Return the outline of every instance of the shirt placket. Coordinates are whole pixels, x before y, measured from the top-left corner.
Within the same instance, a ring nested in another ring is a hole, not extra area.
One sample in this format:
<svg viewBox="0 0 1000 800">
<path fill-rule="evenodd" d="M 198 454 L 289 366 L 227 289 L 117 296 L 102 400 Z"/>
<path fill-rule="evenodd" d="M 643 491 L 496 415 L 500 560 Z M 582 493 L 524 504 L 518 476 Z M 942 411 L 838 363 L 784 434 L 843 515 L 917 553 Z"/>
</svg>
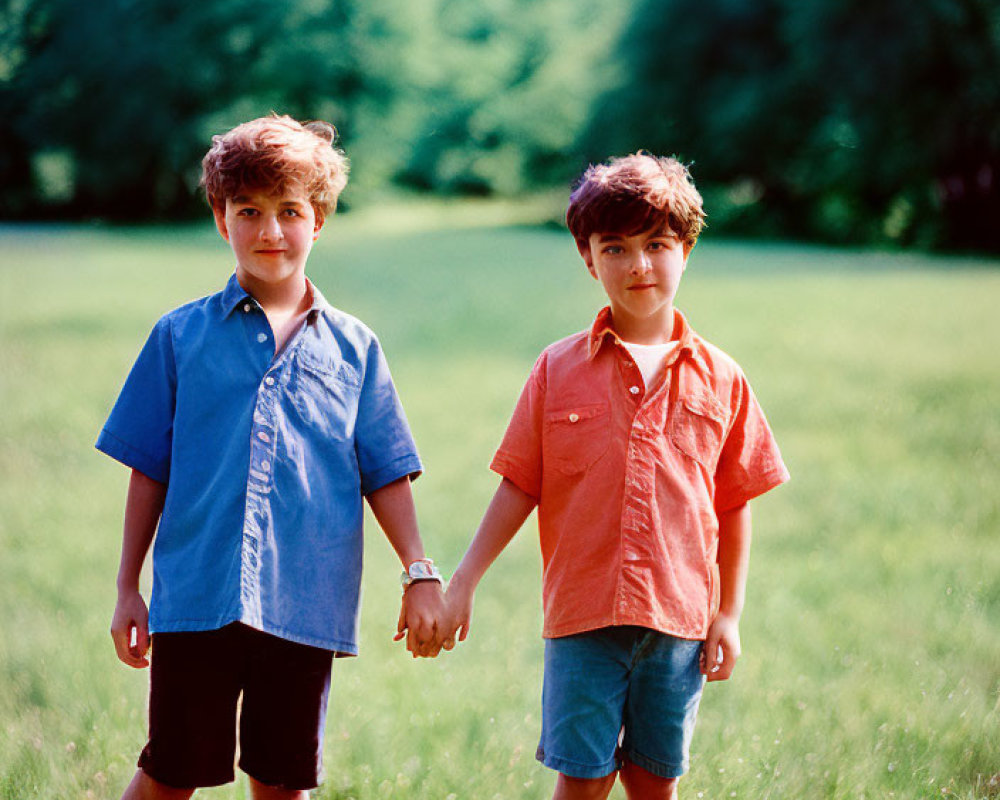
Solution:
<svg viewBox="0 0 1000 800">
<path fill-rule="evenodd" d="M 620 353 L 620 370 L 626 393 L 627 402 L 631 404 L 631 421 L 625 459 L 625 480 L 621 529 L 621 567 L 622 573 L 618 601 L 620 613 L 627 611 L 636 588 L 646 583 L 644 577 L 649 569 L 649 540 L 652 522 L 652 505 L 655 500 L 655 469 L 650 407 L 638 367 L 630 357 Z M 658 388 L 656 395 L 662 395 L 662 391 Z"/>
<path fill-rule="evenodd" d="M 278 434 L 279 392 L 284 359 L 273 360 L 264 357 L 267 368 L 258 386 L 252 418 L 249 465 L 241 547 L 240 597 L 243 621 L 255 627 L 262 627 L 261 571 L 263 551 L 272 534 L 272 517 L 270 505 Z M 261 353 L 274 353 L 273 335 L 262 310 L 248 301 L 243 307 L 246 313 L 249 337 L 252 346 L 261 347 Z"/>
</svg>

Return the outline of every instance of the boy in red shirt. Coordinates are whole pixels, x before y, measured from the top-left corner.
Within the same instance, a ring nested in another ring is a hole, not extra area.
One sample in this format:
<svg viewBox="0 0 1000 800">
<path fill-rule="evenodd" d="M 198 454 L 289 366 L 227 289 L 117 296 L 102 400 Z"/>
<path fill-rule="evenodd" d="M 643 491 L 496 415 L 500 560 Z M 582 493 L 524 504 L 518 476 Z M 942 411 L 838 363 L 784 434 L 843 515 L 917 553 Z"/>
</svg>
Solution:
<svg viewBox="0 0 1000 800">
<path fill-rule="evenodd" d="M 789 479 L 764 416 L 740 368 L 730 357 L 698 336 L 672 304 L 683 272 L 704 223 L 703 203 L 685 167 L 675 160 L 638 154 L 588 168 L 571 197 L 566 221 L 589 271 L 610 298 L 591 328 L 550 345 L 537 359 L 491 467 L 503 479 L 447 591 L 452 625 L 463 641 L 470 627 L 474 587 L 537 505 L 543 561 L 544 635 L 546 639 L 542 730 L 537 759 L 559 772 L 554 798 L 606 798 L 619 775 L 629 798 L 674 798 L 678 778 L 687 769 L 689 746 L 703 683 L 728 679 L 741 652 L 738 625 L 744 601 L 751 534 L 750 500 Z"/>
</svg>

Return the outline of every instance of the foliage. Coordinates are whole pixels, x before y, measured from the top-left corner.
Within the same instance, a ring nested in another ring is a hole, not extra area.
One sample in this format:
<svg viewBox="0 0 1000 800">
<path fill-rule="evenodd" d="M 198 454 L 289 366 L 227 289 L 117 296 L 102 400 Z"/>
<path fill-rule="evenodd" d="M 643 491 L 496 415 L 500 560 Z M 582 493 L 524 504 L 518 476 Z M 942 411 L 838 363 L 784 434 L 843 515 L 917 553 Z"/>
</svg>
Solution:
<svg viewBox="0 0 1000 800">
<path fill-rule="evenodd" d="M 996 412 L 999 271 L 995 260 L 862 253 L 815 247 L 703 242 L 694 250 L 678 300 L 696 329 L 739 359 L 750 377 L 791 469 L 792 481 L 754 504 L 755 535 L 741 659 L 732 682 L 707 687 L 684 796 L 821 800 L 995 798 L 1000 746 L 1000 555 L 994 543 L 1000 519 L 1000 419 Z M 231 266 L 231 253 L 208 225 L 119 231 L 93 227 L 1 227 L 0 391 L 0 798 L 116 798 L 130 777 L 145 733 L 146 676 L 117 664 L 108 634 L 127 474 L 93 450 L 93 440 L 147 332 L 160 312 L 223 285 Z M 427 549 L 447 572 L 454 569 L 497 482 L 486 467 L 536 353 L 544 344 L 587 325 L 603 297 L 565 233 L 491 225 L 483 209 L 450 204 L 436 209 L 393 208 L 331 219 L 311 256 L 310 275 L 332 302 L 364 319 L 380 334 L 427 467 L 414 487 Z M 325 746 L 328 779 L 316 800 L 548 798 L 553 776 L 534 762 L 541 680 L 540 557 L 531 520 L 482 581 L 470 639 L 435 662 L 413 661 L 390 641 L 398 608 L 398 562 L 369 519 L 364 582 L 361 657 L 336 662 Z M 248 796 L 240 784 L 200 793 L 207 800 Z"/>
<path fill-rule="evenodd" d="M 0 210 L 3 218 L 98 217 L 121 219 L 178 218 L 197 211 L 197 167 L 212 135 L 269 110 L 334 121 L 355 164 L 347 204 L 363 204 L 390 187 L 442 194 L 513 196 L 567 184 L 590 161 L 643 148 L 693 159 L 715 230 L 732 234 L 787 235 L 827 241 L 1000 250 L 1000 6 L 993 0 L 884 0 L 629 0 L 611 4 L 593 0 L 321 0 L 247 5 L 230 0 L 178 3 L 167 0 L 6 0 L 0 8 Z"/>
<path fill-rule="evenodd" d="M 1000 6 L 990 0 L 936 0 L 927 3 L 766 0 L 642 0 L 618 51 L 624 79 L 605 96 L 584 139 L 588 155 L 646 148 L 678 153 L 695 163 L 695 178 L 725 192 L 711 194 L 716 218 L 723 229 L 786 234 L 837 241 L 1000 248 L 1000 81 Z M 617 125 L 604 122 L 615 108 Z"/>
<path fill-rule="evenodd" d="M 173 216 L 191 211 L 200 162 L 212 134 L 276 107 L 299 116 L 350 117 L 346 111 L 378 78 L 363 73 L 344 23 L 353 13 L 349 4 L 259 4 L 249 16 L 245 4 L 224 0 L 188 4 L 103 0 L 82 4 L 66 0 L 24 0 L 13 20 L 19 27 L 18 61 L 0 95 L 6 122 L 3 135 L 11 153 L 3 171 L 34 178 L 8 201 L 11 213 L 52 209 L 62 215 L 88 214 L 122 218 Z"/>
<path fill-rule="evenodd" d="M 229 0 L 188 4 L 99 0 L 84 5 L 68 0 L 22 0 L 7 6 L 0 41 L 1 178 L 7 187 L 0 210 L 7 216 L 94 215 L 122 219 L 178 216 L 192 212 L 199 165 L 211 135 L 268 110 L 333 121 L 340 128 L 355 163 L 354 180 L 366 189 L 394 179 L 408 186 L 447 192 L 512 194 L 555 178 L 564 183 L 579 164 L 567 164 L 567 153 L 586 114 L 595 76 L 574 55 L 589 38 L 608 39 L 618 13 L 597 2 L 505 0 L 476 4 L 439 0 L 413 4 L 397 0 L 314 0 L 308 3 L 247 5 Z"/>
</svg>

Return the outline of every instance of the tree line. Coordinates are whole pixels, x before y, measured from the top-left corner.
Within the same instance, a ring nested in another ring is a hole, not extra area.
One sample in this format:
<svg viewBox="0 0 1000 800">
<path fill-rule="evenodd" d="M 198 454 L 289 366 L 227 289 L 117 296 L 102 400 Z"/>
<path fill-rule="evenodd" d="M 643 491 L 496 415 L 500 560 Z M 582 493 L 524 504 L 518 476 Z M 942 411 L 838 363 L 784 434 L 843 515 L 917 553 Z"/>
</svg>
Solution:
<svg viewBox="0 0 1000 800">
<path fill-rule="evenodd" d="M 1000 250 L 1000 7 L 994 0 L 797 0 L 478 0 L 307 0 L 249 5 L 231 0 L 177 3 L 160 0 L 9 0 L 0 9 L 0 212 L 4 219 L 178 219 L 202 212 L 195 188 L 201 156 L 215 133 L 270 110 L 336 123 L 354 166 L 349 204 L 390 186 L 440 194 L 514 196 L 568 183 L 590 161 L 642 148 L 688 161 L 708 204 L 710 230 L 741 235 L 787 236 L 855 244 Z"/>
</svg>

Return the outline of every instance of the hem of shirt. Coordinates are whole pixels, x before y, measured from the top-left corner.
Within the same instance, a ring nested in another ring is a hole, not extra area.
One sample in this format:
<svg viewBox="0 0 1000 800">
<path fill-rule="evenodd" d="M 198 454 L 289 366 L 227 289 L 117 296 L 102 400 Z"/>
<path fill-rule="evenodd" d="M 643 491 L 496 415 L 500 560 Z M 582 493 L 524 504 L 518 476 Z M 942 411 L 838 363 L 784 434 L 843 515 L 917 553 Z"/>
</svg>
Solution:
<svg viewBox="0 0 1000 800">
<path fill-rule="evenodd" d="M 300 634 L 278 626 L 270 624 L 264 621 L 262 627 L 258 627 L 245 622 L 243 623 L 261 631 L 293 642 L 332 651 L 335 657 L 353 657 L 358 655 L 358 648 L 355 642 L 337 639 L 330 640 L 312 636 Z"/>
<path fill-rule="evenodd" d="M 491 462 L 489 467 L 493 472 L 510 481 L 524 493 L 537 500 L 540 495 L 538 483 L 529 479 L 526 472 L 518 467 L 514 462 L 498 453 Z"/>
<path fill-rule="evenodd" d="M 724 506 L 716 504 L 716 514 L 720 514 L 739 507 L 785 483 L 790 480 L 790 473 L 783 467 L 766 473 L 748 487 L 733 496 L 735 500 L 731 500 Z"/>
<path fill-rule="evenodd" d="M 126 466 L 136 470 L 156 481 L 167 484 L 169 475 L 169 467 L 149 456 L 122 439 L 106 428 L 103 428 L 95 444 L 96 449 Z"/>
<path fill-rule="evenodd" d="M 150 624 L 150 633 L 167 633 L 200 632 L 217 630 L 234 622 L 238 622 L 256 630 L 293 642 L 333 652 L 335 657 L 353 657 L 358 655 L 358 648 L 355 642 L 338 639 L 326 639 L 297 633 L 265 622 L 261 625 L 253 624 L 237 616 L 225 616 L 217 620 L 189 619 L 175 619 L 165 623 L 158 622 Z"/>
<path fill-rule="evenodd" d="M 543 626 L 543 639 L 555 639 L 594 631 L 609 627 L 635 626 L 650 629 L 676 638 L 697 641 L 704 641 L 707 637 L 707 625 L 702 629 L 693 629 L 674 626 L 661 623 L 642 617 L 614 616 L 564 624 L 555 627 Z"/>
<path fill-rule="evenodd" d="M 362 485 L 362 494 L 368 495 L 403 477 L 410 477 L 411 481 L 416 479 L 423 472 L 423 467 L 418 455 L 414 453 L 408 453 L 397 458 L 373 472 L 368 474 Z"/>
</svg>

